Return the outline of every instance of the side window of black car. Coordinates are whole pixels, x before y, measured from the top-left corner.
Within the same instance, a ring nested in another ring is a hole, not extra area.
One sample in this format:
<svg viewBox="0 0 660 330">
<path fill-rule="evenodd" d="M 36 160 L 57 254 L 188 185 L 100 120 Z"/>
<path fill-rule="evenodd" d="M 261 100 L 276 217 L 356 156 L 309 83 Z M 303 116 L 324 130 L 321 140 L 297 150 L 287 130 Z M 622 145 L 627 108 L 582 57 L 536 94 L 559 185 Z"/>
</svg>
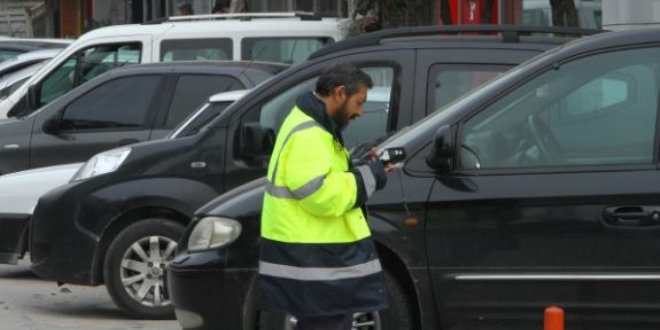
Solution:
<svg viewBox="0 0 660 330">
<path fill-rule="evenodd" d="M 428 95 L 427 108 L 427 114 L 439 109 L 465 94 L 471 91 L 492 79 L 502 72 L 507 70 L 512 66 L 506 65 L 466 64 L 437 64 L 430 67 L 429 77 L 427 95 Z"/>
<path fill-rule="evenodd" d="M 660 74 L 660 47 L 614 51 L 581 58 L 549 70 L 514 90 L 465 122 L 460 147 L 460 167 L 465 168 L 479 168 L 484 169 L 561 166 L 628 165 L 651 164 L 653 160 Z"/>
<path fill-rule="evenodd" d="M 389 125 L 391 92 L 394 79 L 394 69 L 390 67 L 363 67 L 364 71 L 371 76 L 374 84 L 373 88 L 369 90 L 362 117 L 353 120 L 343 134 L 345 143 L 348 148 L 360 142 L 370 141 L 386 135 Z M 259 108 L 259 121 L 262 127 L 277 132 L 280 126 L 295 104 L 297 97 L 306 91 L 315 91 L 317 76 L 291 87 L 269 101 Z"/>
<path fill-rule="evenodd" d="M 245 88 L 243 84 L 234 77 L 222 75 L 181 75 L 178 79 L 172 100 L 169 107 L 165 123 L 165 128 L 172 129 L 178 124 L 187 116 L 196 109 L 211 96 L 218 93 L 241 89 Z"/>
<path fill-rule="evenodd" d="M 63 114 L 61 126 L 61 130 L 121 129 L 138 129 L 145 126 L 150 105 L 159 83 L 160 76 L 156 75 L 139 76 L 120 78 L 108 82 L 98 87 L 79 98 L 67 106 Z"/>
</svg>

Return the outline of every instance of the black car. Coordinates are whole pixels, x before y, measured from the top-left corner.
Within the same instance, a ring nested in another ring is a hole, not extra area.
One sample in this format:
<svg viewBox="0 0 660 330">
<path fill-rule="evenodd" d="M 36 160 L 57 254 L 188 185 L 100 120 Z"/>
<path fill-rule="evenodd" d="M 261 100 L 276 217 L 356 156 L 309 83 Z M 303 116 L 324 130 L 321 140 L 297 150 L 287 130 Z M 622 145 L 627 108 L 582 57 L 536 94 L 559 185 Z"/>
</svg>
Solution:
<svg viewBox="0 0 660 330">
<path fill-rule="evenodd" d="M 259 86 L 224 111 L 207 128 L 192 136 L 131 146 L 128 157 L 113 159 L 113 172 L 73 182 L 42 196 L 34 213 L 30 248 L 34 272 L 47 279 L 86 285 L 105 284 L 114 300 L 124 311 L 138 317 L 172 317 L 173 308 L 162 286 L 160 263 L 148 263 L 149 254 L 169 256 L 196 209 L 223 192 L 264 175 L 275 132 L 301 92 L 312 89 L 320 72 L 335 62 L 353 62 L 372 76 L 376 86 L 369 93 L 364 115 L 343 134 L 348 146 L 382 137 L 421 119 L 434 109 L 447 103 L 498 74 L 569 39 L 550 37 L 527 37 L 530 28 L 504 27 L 424 28 L 393 30 L 344 41 L 327 47 L 306 62 L 291 68 Z M 132 243 L 147 244 L 152 241 L 159 242 L 146 256 L 131 251 Z M 463 30 L 496 33 L 485 36 L 443 35 Z"/>
<path fill-rule="evenodd" d="M 28 169 L 68 163 L 85 161 L 98 152 L 137 142 L 162 138 L 187 115 L 211 95 L 219 92 L 251 88 L 284 69 L 284 64 L 230 62 L 183 62 L 161 63 L 126 67 L 111 71 L 87 84 L 82 85 L 37 111 L 27 116 L 0 120 L 0 175 Z"/>
<path fill-rule="evenodd" d="M 388 186 L 369 201 L 369 220 L 393 293 L 391 308 L 382 314 L 380 323 L 366 317 L 372 324 L 364 329 L 540 329 L 545 306 L 554 305 L 565 308 L 568 329 L 659 329 L 660 307 L 657 303 L 660 286 L 660 194 L 659 149 L 660 29 L 634 31 L 606 33 L 578 40 L 550 51 L 500 77 L 384 141 L 378 149 L 404 148 L 408 156 L 400 169 L 389 174 Z M 284 324 L 255 311 L 254 277 L 256 272 L 261 204 L 265 180 L 260 180 L 222 196 L 200 209 L 179 244 L 184 251 L 168 267 L 169 291 L 185 329 L 210 329 L 221 323 L 232 329 L 248 328 L 259 322 L 267 329 L 279 329 Z M 235 238 L 222 223 L 239 223 L 240 235 Z"/>
</svg>

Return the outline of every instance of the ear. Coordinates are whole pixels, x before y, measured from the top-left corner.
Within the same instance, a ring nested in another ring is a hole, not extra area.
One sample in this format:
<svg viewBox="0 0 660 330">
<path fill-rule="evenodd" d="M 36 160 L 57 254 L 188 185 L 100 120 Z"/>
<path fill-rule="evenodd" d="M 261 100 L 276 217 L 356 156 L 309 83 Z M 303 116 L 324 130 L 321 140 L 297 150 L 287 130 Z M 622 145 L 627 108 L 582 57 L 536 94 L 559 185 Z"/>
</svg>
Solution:
<svg viewBox="0 0 660 330">
<path fill-rule="evenodd" d="M 346 93 L 346 88 L 344 85 L 340 85 L 340 86 L 335 87 L 333 91 L 333 95 L 336 101 L 339 103 L 343 102 L 347 96 Z"/>
</svg>

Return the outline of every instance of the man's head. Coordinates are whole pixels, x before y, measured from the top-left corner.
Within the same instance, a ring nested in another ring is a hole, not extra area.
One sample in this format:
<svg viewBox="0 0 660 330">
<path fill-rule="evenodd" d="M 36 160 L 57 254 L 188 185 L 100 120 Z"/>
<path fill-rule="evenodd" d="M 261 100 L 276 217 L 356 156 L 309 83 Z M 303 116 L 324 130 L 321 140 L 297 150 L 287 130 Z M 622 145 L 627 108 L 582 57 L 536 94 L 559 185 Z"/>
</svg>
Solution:
<svg viewBox="0 0 660 330">
<path fill-rule="evenodd" d="M 216 14 L 220 14 L 229 13 L 230 7 L 230 5 L 229 0 L 216 0 L 212 9 L 212 13 Z"/>
<path fill-rule="evenodd" d="M 194 14 L 193 10 L 192 5 L 190 2 L 186 1 L 181 1 L 178 6 L 180 14 L 183 15 L 192 15 Z"/>
<path fill-rule="evenodd" d="M 351 120 L 361 116 L 363 111 L 363 105 L 366 101 L 367 97 L 367 92 L 373 85 L 371 77 L 361 70 L 349 64 L 340 63 L 324 71 L 319 78 L 316 85 L 316 95 L 323 100 L 326 106 L 326 111 L 342 130 L 346 128 Z"/>
</svg>

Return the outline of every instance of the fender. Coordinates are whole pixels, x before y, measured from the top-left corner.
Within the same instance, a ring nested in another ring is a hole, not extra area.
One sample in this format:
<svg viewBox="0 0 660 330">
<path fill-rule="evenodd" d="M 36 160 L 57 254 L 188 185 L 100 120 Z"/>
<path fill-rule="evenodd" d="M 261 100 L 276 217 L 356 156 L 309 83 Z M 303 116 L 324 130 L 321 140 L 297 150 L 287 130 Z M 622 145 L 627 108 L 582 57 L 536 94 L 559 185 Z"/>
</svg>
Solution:
<svg viewBox="0 0 660 330">
<path fill-rule="evenodd" d="M 81 203 L 80 216 L 76 217 L 80 221 L 77 225 L 84 230 L 98 243 L 103 233 L 117 219 L 128 212 L 143 207 L 164 207 L 186 215 L 191 218 L 196 209 L 219 194 L 214 188 L 202 182 L 183 178 L 148 178 L 123 182 L 100 189 L 91 194 Z"/>
</svg>

